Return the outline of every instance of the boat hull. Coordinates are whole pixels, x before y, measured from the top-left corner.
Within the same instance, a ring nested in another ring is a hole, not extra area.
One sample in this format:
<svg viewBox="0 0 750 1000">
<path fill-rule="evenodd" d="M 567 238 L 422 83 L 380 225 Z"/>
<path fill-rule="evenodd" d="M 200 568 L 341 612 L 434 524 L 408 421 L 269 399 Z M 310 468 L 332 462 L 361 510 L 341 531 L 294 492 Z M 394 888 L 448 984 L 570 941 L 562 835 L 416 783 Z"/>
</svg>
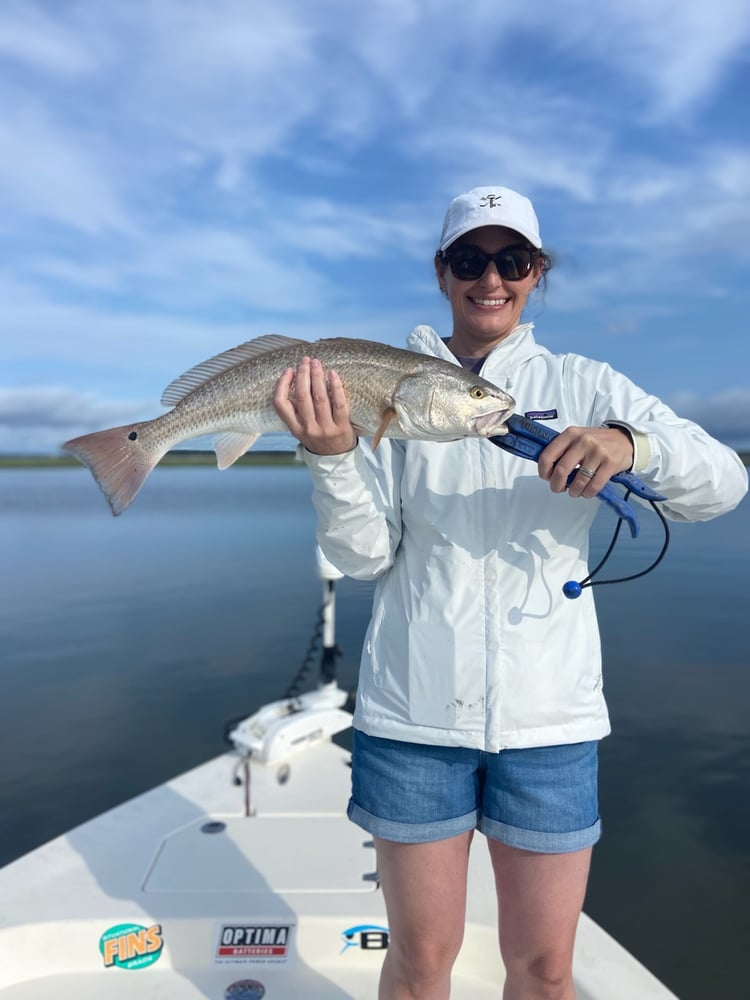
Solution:
<svg viewBox="0 0 750 1000">
<path fill-rule="evenodd" d="M 377 881 L 375 854 L 369 835 L 349 822 L 344 812 L 349 788 L 349 752 L 326 737 L 283 762 L 249 765 L 250 788 L 237 786 L 233 780 L 246 766 L 236 754 L 226 754 L 100 816 L 0 870 L 0 992 L 4 1000 L 53 996 L 58 1000 L 140 998 L 242 1000 L 373 999 L 388 939 L 384 902 Z M 494 888 L 486 842 L 477 834 L 471 852 L 466 938 L 454 970 L 453 1000 L 479 1000 L 500 995 L 504 974 L 497 947 Z M 586 915 L 581 918 L 576 948 L 575 973 L 579 1000 L 675 1000 L 674 996 Z"/>
</svg>

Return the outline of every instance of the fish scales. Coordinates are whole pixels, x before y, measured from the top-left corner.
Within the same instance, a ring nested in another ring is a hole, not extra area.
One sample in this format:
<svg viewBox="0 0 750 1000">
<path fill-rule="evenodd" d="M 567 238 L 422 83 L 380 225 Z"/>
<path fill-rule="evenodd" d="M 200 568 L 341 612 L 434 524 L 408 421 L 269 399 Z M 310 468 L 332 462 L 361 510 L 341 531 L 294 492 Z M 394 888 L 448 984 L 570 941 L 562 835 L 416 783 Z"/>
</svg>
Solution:
<svg viewBox="0 0 750 1000">
<path fill-rule="evenodd" d="M 215 428 L 216 420 L 235 427 L 239 421 L 251 431 L 262 424 L 263 432 L 287 430 L 272 405 L 272 392 L 278 378 L 288 367 L 296 368 L 302 357 L 314 355 L 329 369 L 335 367 L 342 379 L 354 422 L 364 432 L 374 433 L 379 426 L 384 409 L 391 404 L 393 388 L 403 378 L 431 368 L 421 362 L 437 360 L 411 352 L 372 342 L 338 339 L 330 339 L 313 343 L 303 342 L 270 352 L 221 372 L 189 394 L 178 406 L 185 413 L 195 414 L 202 428 L 197 435 Z M 406 433 L 395 418 L 383 436 L 404 437 Z M 368 345 L 363 351 L 360 344 Z"/>
<path fill-rule="evenodd" d="M 214 357 L 183 374 L 166 388 L 161 401 L 174 407 L 155 419 L 84 435 L 62 445 L 89 467 L 115 514 L 121 513 L 133 500 L 152 469 L 168 450 L 181 442 L 212 433 L 219 469 L 229 467 L 264 433 L 287 429 L 273 407 L 273 391 L 280 376 L 289 368 L 295 369 L 303 357 L 313 357 L 340 374 L 349 405 L 352 423 L 362 436 L 374 436 L 373 446 L 383 437 L 449 441 L 468 436 L 485 437 L 505 433 L 504 423 L 515 405 L 512 397 L 491 383 L 451 362 L 375 342 L 345 338 L 324 339 L 313 343 L 276 336 L 253 340 Z"/>
</svg>

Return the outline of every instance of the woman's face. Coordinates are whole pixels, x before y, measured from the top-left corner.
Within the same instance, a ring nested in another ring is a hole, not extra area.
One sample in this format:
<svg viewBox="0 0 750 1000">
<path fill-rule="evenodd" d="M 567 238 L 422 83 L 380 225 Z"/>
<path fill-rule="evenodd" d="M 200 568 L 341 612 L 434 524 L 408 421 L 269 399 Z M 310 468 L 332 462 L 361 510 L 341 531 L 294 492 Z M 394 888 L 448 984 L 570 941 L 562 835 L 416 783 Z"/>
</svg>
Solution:
<svg viewBox="0 0 750 1000">
<path fill-rule="evenodd" d="M 453 348 L 461 348 L 455 353 L 461 353 L 469 348 L 478 355 L 488 351 L 510 334 L 518 324 L 529 295 L 536 285 L 540 274 L 539 264 L 527 276 L 519 280 L 509 280 L 501 278 L 494 262 L 489 262 L 483 275 L 474 280 L 463 280 L 455 277 L 447 263 L 438 261 L 436 269 L 440 286 L 448 294 L 453 316 Z M 528 245 L 527 241 L 515 231 L 500 226 L 486 226 L 473 230 L 457 239 L 450 247 L 473 246 L 492 254 L 512 245 Z"/>
</svg>

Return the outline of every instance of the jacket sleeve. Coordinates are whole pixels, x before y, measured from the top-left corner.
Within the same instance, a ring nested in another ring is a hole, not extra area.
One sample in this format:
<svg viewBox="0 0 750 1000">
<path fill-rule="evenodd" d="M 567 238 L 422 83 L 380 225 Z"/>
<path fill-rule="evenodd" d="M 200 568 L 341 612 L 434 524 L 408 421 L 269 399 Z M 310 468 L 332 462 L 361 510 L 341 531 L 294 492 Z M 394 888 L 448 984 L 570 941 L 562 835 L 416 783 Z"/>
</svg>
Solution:
<svg viewBox="0 0 750 1000">
<path fill-rule="evenodd" d="M 312 477 L 312 498 L 317 517 L 317 541 L 326 558 L 342 573 L 353 578 L 367 580 L 376 578 L 392 565 L 401 538 L 400 485 L 404 459 L 404 442 L 385 439 L 379 443 L 377 459 L 367 443 L 361 442 L 351 451 L 341 455 L 321 456 L 304 451 L 303 455 Z"/>
<path fill-rule="evenodd" d="M 634 472 L 645 482 L 668 498 L 661 508 L 672 520 L 685 521 L 707 520 L 734 509 L 748 490 L 748 475 L 742 461 L 735 452 L 712 437 L 696 423 L 680 417 L 657 397 L 646 393 L 624 376 L 614 371 L 610 366 L 578 357 L 569 356 L 569 378 L 565 381 L 570 395 L 571 412 L 581 408 L 581 402 L 586 399 L 591 410 L 585 417 L 591 427 L 613 422 L 626 427 L 637 436 L 639 444 Z"/>
</svg>

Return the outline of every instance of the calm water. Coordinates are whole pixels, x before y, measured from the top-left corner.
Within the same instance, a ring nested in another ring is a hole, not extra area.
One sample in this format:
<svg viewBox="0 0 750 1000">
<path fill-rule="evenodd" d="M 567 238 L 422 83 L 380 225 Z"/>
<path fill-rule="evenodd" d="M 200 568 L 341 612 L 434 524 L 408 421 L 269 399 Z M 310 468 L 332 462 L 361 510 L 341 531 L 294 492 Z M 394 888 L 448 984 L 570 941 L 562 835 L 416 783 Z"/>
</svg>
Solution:
<svg viewBox="0 0 750 1000">
<path fill-rule="evenodd" d="M 283 693 L 304 657 L 321 599 L 313 552 L 313 520 L 306 469 L 238 467 L 221 474 L 210 468 L 157 469 L 133 507 L 115 521 L 85 470 L 0 471 L 0 733 L 0 865 L 105 809 L 222 751 L 223 722 Z M 597 589 L 605 648 L 605 683 L 615 733 L 601 744 L 601 799 L 605 835 L 596 850 L 586 910 L 686 1000 L 746 996 L 750 877 L 750 677 L 747 631 L 750 609 L 750 501 L 711 524 L 674 526 L 671 551 L 656 573 L 633 583 Z M 340 683 L 353 688 L 371 594 L 370 585 L 344 580 L 338 585 L 337 638 L 344 653 L 339 669 Z M 659 549 L 658 524 L 644 512 L 640 540 L 622 537 L 611 574 L 641 569 Z M 601 552 L 615 521 L 607 509 L 597 521 L 595 548 Z"/>
</svg>

